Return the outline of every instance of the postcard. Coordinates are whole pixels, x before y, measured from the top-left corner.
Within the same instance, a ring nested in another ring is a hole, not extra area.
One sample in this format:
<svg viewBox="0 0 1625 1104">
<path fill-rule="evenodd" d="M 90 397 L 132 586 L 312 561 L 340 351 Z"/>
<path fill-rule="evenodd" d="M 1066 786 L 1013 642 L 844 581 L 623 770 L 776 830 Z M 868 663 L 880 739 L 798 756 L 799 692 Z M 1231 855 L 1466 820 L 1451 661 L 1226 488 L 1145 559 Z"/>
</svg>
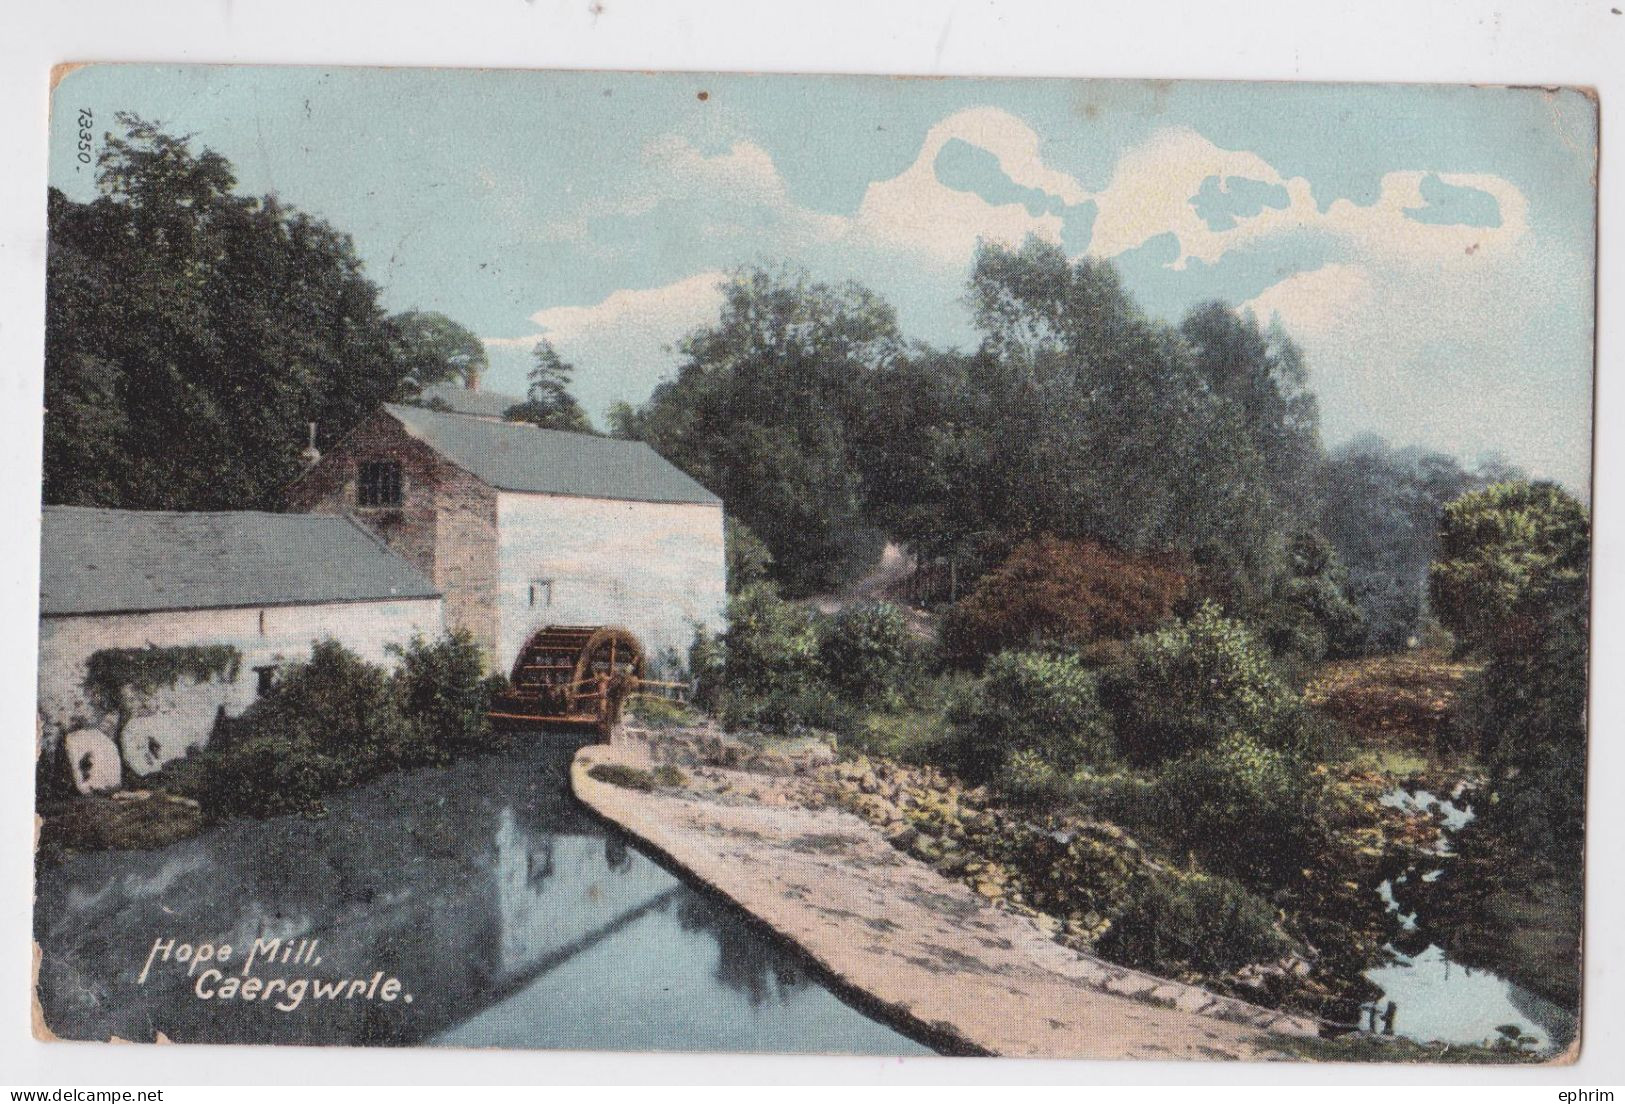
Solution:
<svg viewBox="0 0 1625 1104">
<path fill-rule="evenodd" d="M 1573 1061 L 1581 1046 L 1597 137 L 1596 97 L 1568 88 L 95 64 L 56 71 L 51 121 L 37 729 L 34 1025 L 39 1038 L 98 1041 L 1131 1059 L 1530 1063 Z"/>
</svg>

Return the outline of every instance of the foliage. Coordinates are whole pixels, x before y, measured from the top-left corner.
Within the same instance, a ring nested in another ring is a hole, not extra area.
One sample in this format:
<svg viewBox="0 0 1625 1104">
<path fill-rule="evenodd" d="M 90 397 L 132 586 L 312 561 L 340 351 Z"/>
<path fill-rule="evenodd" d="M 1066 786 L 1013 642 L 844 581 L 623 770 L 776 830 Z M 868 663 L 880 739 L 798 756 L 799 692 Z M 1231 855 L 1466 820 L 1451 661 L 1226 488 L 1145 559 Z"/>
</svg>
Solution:
<svg viewBox="0 0 1625 1104">
<path fill-rule="evenodd" d="M 1303 760 L 1263 746 L 1245 736 L 1230 737 L 1166 766 L 1156 786 L 1163 810 L 1162 823 L 1179 846 L 1200 855 L 1210 868 L 1230 874 L 1252 885 L 1275 887 L 1296 883 L 1302 869 L 1325 862 L 1334 851 L 1329 818 L 1336 800 L 1328 785 L 1325 769 L 1308 766 Z"/>
<path fill-rule="evenodd" d="M 424 764 L 434 759 L 434 749 L 423 730 L 411 722 L 386 671 L 366 663 L 333 640 L 317 642 L 309 660 L 285 668 L 280 679 L 232 726 L 230 739 L 216 752 L 212 747 L 203 803 L 210 813 L 267 815 L 317 810 L 325 793 L 363 782 L 387 770 Z"/>
<path fill-rule="evenodd" d="M 1050 644 L 1081 645 L 1101 639 L 1121 639 L 1149 629 L 1168 617 L 1184 591 L 1185 581 L 1180 572 L 1152 560 L 1115 553 L 1092 541 L 1068 541 L 1046 536 L 1019 545 L 998 567 L 982 577 L 972 592 L 950 609 L 942 628 L 945 651 L 961 663 L 979 663 L 995 652 Z"/>
<path fill-rule="evenodd" d="M 827 589 L 855 574 L 880 551 L 881 539 L 863 523 L 859 481 L 847 428 L 856 410 L 869 402 L 868 379 L 897 354 L 902 344 L 892 308 L 857 284 L 828 285 L 812 281 L 806 274 L 749 269 L 735 273 L 723 286 L 724 304 L 717 324 L 693 332 L 680 345 L 683 361 L 676 378 L 660 385 L 640 411 L 619 411 L 613 424 L 617 435 L 638 437 L 722 497 L 733 513 L 761 539 L 773 557 L 771 574 L 790 594 L 803 595 Z"/>
<path fill-rule="evenodd" d="M 1071 262 L 1059 247 L 1030 239 L 1018 251 L 986 244 L 977 252 L 968 295 L 982 342 L 972 356 L 916 350 L 877 370 L 854 430 L 870 516 L 928 562 L 944 560 L 969 577 L 989 567 L 1014 543 L 1046 532 L 1064 539 L 1088 539 L 1134 556 L 1168 552 L 1205 568 L 1222 592 L 1267 589 L 1284 533 L 1303 523 L 1318 449 L 1314 401 L 1305 390 L 1302 358 L 1284 335 L 1214 305 L 1198 310 L 1177 330 L 1149 319 L 1128 296 L 1113 265 L 1093 258 Z"/>
<path fill-rule="evenodd" d="M 1528 592 L 1509 614 L 1521 627 L 1493 649 L 1483 670 L 1471 679 L 1458 710 L 1456 725 L 1478 751 L 1488 771 L 1487 800 L 1476 806 L 1481 812 L 1468 830 L 1494 833 L 1514 843 L 1524 856 L 1569 876 L 1579 876 L 1584 842 L 1587 747 L 1588 590 L 1585 578 L 1558 576 L 1543 590 Z"/>
<path fill-rule="evenodd" d="M 406 713 L 427 728 L 436 746 L 446 755 L 492 748 L 502 743 L 486 718 L 493 697 L 504 689 L 507 681 L 500 675 L 484 676 L 482 654 L 469 631 L 457 630 L 430 642 L 417 635 L 404 648 L 392 645 L 389 651 L 401 661 L 395 677 Z"/>
<path fill-rule="evenodd" d="M 735 594 L 757 584 L 768 581 L 773 568 L 773 556 L 766 546 L 744 523 L 729 514 L 724 521 L 724 533 L 726 568 L 726 584 L 728 593 Z"/>
<path fill-rule="evenodd" d="M 1130 882 L 1123 900 L 1117 903 L 1115 920 L 1097 944 L 1099 951 L 1115 961 L 1150 969 L 1166 969 L 1171 962 L 1209 974 L 1222 974 L 1252 963 L 1273 962 L 1294 949 L 1292 942 L 1281 932 L 1271 905 L 1228 877 L 1147 869 Z"/>
<path fill-rule="evenodd" d="M 101 649 L 88 656 L 83 684 L 93 706 L 106 713 L 128 718 L 136 701 L 148 698 L 159 689 L 174 687 L 184 678 L 197 685 L 216 679 L 230 683 L 238 677 L 242 659 L 240 651 L 232 645 L 195 645 L 159 646 L 150 644 L 144 647 Z"/>
<path fill-rule="evenodd" d="M 1288 665 L 1302 666 L 1328 657 L 1345 657 L 1359 652 L 1365 643 L 1364 616 L 1351 595 L 1347 575 L 1329 542 L 1317 531 L 1299 531 L 1288 540 L 1288 568 L 1277 577 L 1268 596 L 1244 611 L 1247 619 L 1259 628 L 1261 637 L 1272 654 Z"/>
<path fill-rule="evenodd" d="M 955 767 L 972 780 L 987 781 L 998 777 L 1018 752 L 1029 752 L 1062 771 L 1110 761 L 1115 757 L 1107 715 L 1098 699 L 1097 678 L 1076 656 L 1012 651 L 993 657 L 976 687 L 950 709 Z"/>
<path fill-rule="evenodd" d="M 485 345 L 473 332 L 439 312 L 410 310 L 390 318 L 393 340 L 393 358 L 404 369 L 406 384 L 415 392 L 431 385 L 453 380 L 474 388 L 489 365 Z"/>
<path fill-rule="evenodd" d="M 1440 513 L 1446 504 L 1464 493 L 1516 475 L 1504 465 L 1491 459 L 1470 472 L 1450 457 L 1414 448 L 1393 448 L 1381 439 L 1367 434 L 1331 452 L 1320 470 L 1318 529 L 1327 537 L 1348 573 L 1349 589 L 1364 618 L 1364 649 L 1393 652 L 1422 634 L 1429 564 L 1436 550 Z"/>
<path fill-rule="evenodd" d="M 308 660 L 285 667 L 279 679 L 202 756 L 200 799 L 211 816 L 319 811 L 324 794 L 361 783 L 388 771 L 449 762 L 456 755 L 488 749 L 498 744 L 485 719 L 486 706 L 502 680 L 481 677 L 477 650 L 466 635 L 457 634 L 430 643 L 419 639 L 399 650 L 400 666 L 394 673 L 368 663 L 333 640 L 317 641 Z"/>
<path fill-rule="evenodd" d="M 1217 607 L 1208 602 L 1189 619 L 1134 640 L 1127 662 L 1107 672 L 1104 698 L 1115 718 L 1119 746 L 1133 762 L 1155 763 L 1208 747 L 1233 734 L 1249 737 L 1266 747 L 1284 749 L 1300 747 L 1309 734 L 1307 716 L 1299 697 L 1278 676 L 1265 649 L 1245 626 L 1221 615 Z"/>
<path fill-rule="evenodd" d="M 575 367 L 563 360 L 549 341 L 543 339 L 534 346 L 532 355 L 534 363 L 529 375 L 529 385 L 526 400 L 509 408 L 503 413 L 506 420 L 529 422 L 542 428 L 587 433 L 595 432 L 589 418 L 568 388 Z"/>
<path fill-rule="evenodd" d="M 307 422 L 318 422 L 322 444 L 338 439 L 384 401 L 405 397 L 415 365 L 402 359 L 407 337 L 385 313 L 348 235 L 274 198 L 241 195 L 227 159 L 133 115 L 119 114 L 120 133 L 109 133 L 98 170 L 99 198 L 81 204 L 52 189 L 48 210 L 44 500 L 53 503 L 156 509 L 275 508 L 283 486 L 301 471 Z"/>
<path fill-rule="evenodd" d="M 762 697 L 801 690 L 820 676 L 817 632 L 811 615 L 804 609 L 779 597 L 770 584 L 757 584 L 730 598 L 728 609 L 728 628 L 722 637 L 726 690 L 735 697 Z"/>
<path fill-rule="evenodd" d="M 1486 651 L 1507 645 L 1506 635 L 1532 631 L 1524 611 L 1532 611 L 1537 621 L 1539 601 L 1530 601 L 1537 592 L 1583 578 L 1588 569 L 1590 523 L 1586 507 L 1552 483 L 1511 482 L 1496 484 L 1453 501 L 1443 510 L 1437 557 L 1430 570 L 1430 594 L 1435 614 L 1465 648 Z"/>
<path fill-rule="evenodd" d="M 817 645 L 820 670 L 827 684 L 843 697 L 855 703 L 888 708 L 900 708 L 921 676 L 921 646 L 910 630 L 902 611 L 892 604 L 882 603 L 850 606 L 817 622 Z"/>
</svg>

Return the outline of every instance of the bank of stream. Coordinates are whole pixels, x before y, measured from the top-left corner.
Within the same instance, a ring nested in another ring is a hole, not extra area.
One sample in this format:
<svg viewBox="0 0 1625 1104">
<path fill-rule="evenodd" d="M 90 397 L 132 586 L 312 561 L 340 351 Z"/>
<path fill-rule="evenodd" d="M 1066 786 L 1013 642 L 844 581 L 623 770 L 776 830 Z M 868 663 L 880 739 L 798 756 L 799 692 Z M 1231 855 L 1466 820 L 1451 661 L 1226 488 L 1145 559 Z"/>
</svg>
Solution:
<svg viewBox="0 0 1625 1104">
<path fill-rule="evenodd" d="M 519 750 L 391 776 L 328 799 L 325 819 L 290 817 L 229 822 L 164 848 L 78 853 L 41 870 L 35 919 L 41 1014 L 50 1032 L 69 1039 L 242 1043 L 425 1045 L 919 1055 L 932 1049 L 853 1007 L 798 955 L 732 906 L 690 886 L 575 801 L 568 791 L 568 765 L 578 741 L 545 736 Z M 254 969 L 264 978 L 361 979 L 371 984 L 356 997 L 317 997 L 312 985 L 293 1003 L 285 986 L 276 1001 L 226 998 L 223 978 L 235 974 L 256 939 L 312 950 Z M 157 960 L 141 979 L 153 946 L 168 940 L 185 947 L 231 945 L 235 956 L 219 976 L 200 981 L 209 967 Z M 384 1000 L 385 977 L 399 982 L 396 999 Z"/>
</svg>

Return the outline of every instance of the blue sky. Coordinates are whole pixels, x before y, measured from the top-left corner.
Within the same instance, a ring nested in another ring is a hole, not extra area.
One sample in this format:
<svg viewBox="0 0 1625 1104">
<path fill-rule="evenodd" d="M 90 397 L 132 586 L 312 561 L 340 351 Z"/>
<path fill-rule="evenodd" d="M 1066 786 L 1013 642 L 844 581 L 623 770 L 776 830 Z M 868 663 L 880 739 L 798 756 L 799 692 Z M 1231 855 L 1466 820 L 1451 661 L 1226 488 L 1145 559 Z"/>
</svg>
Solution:
<svg viewBox="0 0 1625 1104">
<path fill-rule="evenodd" d="M 96 66 L 70 73 L 55 90 L 51 181 L 78 199 L 94 195 L 93 173 L 74 162 L 77 110 L 93 110 L 98 134 L 124 109 L 187 133 L 232 160 L 245 191 L 272 192 L 350 232 L 389 308 L 442 310 L 488 340 L 491 389 L 522 391 L 529 347 L 544 334 L 578 367 L 576 392 L 596 416 L 615 399 L 638 401 L 677 364 L 671 344 L 717 315 L 719 275 L 738 264 L 791 262 L 822 278 L 860 280 L 894 303 L 909 336 L 948 346 L 973 343 L 962 292 L 977 239 L 1015 242 L 1037 233 L 1075 254 L 1112 258 L 1145 308 L 1172 321 L 1193 304 L 1216 298 L 1279 320 L 1306 350 L 1328 444 L 1368 431 L 1472 459 L 1491 451 L 1584 493 L 1589 486 L 1596 113 L 1577 92 L 1456 87 L 504 72 L 445 70 Z"/>
</svg>

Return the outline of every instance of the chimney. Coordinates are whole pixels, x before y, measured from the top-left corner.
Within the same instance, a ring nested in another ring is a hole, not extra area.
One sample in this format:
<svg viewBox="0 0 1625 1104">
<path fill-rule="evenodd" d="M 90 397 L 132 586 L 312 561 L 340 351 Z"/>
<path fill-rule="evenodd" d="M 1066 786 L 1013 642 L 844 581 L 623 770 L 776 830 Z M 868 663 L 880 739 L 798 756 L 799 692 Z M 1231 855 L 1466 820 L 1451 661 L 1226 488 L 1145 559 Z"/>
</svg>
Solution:
<svg viewBox="0 0 1625 1104">
<path fill-rule="evenodd" d="M 313 421 L 308 423 L 309 438 L 307 447 L 303 450 L 301 456 L 307 467 L 313 466 L 321 460 L 321 454 L 316 445 L 317 423 Z"/>
</svg>

